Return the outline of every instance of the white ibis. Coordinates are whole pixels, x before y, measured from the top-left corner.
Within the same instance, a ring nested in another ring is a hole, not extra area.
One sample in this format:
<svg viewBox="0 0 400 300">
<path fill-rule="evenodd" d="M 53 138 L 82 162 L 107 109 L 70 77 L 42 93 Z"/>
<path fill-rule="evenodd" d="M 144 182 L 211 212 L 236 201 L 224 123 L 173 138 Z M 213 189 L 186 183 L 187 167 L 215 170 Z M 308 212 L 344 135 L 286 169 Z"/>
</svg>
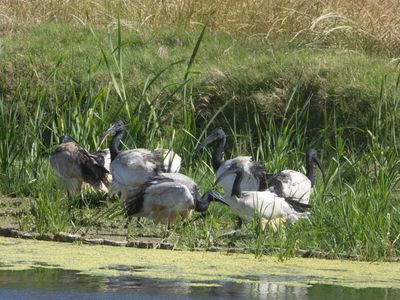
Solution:
<svg viewBox="0 0 400 300">
<path fill-rule="evenodd" d="M 155 176 L 162 172 L 165 164 L 170 167 L 169 169 L 179 170 L 180 166 L 181 158 L 171 150 L 161 150 L 155 154 L 145 149 L 136 149 L 121 151 L 119 149 L 119 145 L 123 135 L 125 127 L 124 123 L 120 120 L 115 123 L 106 131 L 105 135 L 112 134 L 112 139 L 109 146 L 111 157 L 111 161 L 110 170 L 113 178 L 112 183 L 112 189 L 114 193 L 121 193 L 123 199 L 125 199 L 132 189 L 136 189 L 150 178 Z M 166 154 L 164 161 L 162 156 Z M 169 151 L 167 155 L 165 151 Z"/>
<path fill-rule="evenodd" d="M 181 166 L 181 162 L 182 160 L 180 156 L 171 150 L 167 149 L 160 148 L 156 148 L 153 153 L 156 158 L 161 161 L 162 161 L 162 170 L 163 172 L 174 173 L 178 173 L 180 170 Z"/>
<path fill-rule="evenodd" d="M 60 182 L 67 192 L 70 197 L 73 193 L 80 192 L 84 183 L 91 185 L 95 190 L 107 193 L 111 178 L 108 170 L 99 162 L 100 158 L 96 155 L 91 154 L 85 150 L 79 147 L 67 136 L 63 136 L 60 143 L 52 153 L 50 156 L 50 163 L 54 171 L 59 182 Z"/>
<path fill-rule="evenodd" d="M 309 203 L 310 195 L 315 182 L 314 169 L 314 163 L 318 166 L 324 178 L 325 176 L 325 172 L 321 162 L 315 149 L 309 149 L 306 154 L 306 174 L 297 171 L 291 170 L 284 170 L 278 173 L 271 176 L 268 180 L 269 190 L 275 193 L 281 197 L 290 197 L 296 199 L 302 203 Z"/>
<path fill-rule="evenodd" d="M 223 188 L 225 197 L 229 198 L 232 192 L 233 183 L 235 179 L 235 175 L 231 173 L 223 177 L 220 176 L 233 165 L 241 165 L 243 170 L 243 176 L 240 188 L 244 191 L 254 191 L 265 190 L 267 187 L 266 182 L 267 174 L 263 167 L 252 159 L 250 156 L 241 156 L 225 161 L 222 160 L 222 154 L 226 140 L 226 134 L 221 128 L 217 128 L 196 147 L 192 156 L 196 157 L 200 150 L 207 146 L 209 144 L 215 142 L 217 143 L 212 156 L 212 164 L 216 177 L 220 178 L 219 183 Z"/>
<path fill-rule="evenodd" d="M 273 229 L 276 229 L 276 225 L 283 220 L 287 220 L 292 223 L 296 222 L 299 218 L 303 218 L 307 217 L 310 205 L 299 202 L 290 198 L 281 197 L 270 191 L 241 191 L 241 182 L 244 174 L 242 165 L 239 164 L 233 165 L 217 178 L 216 183 L 220 181 L 225 177 L 234 174 L 235 178 L 233 185 L 231 197 L 225 197 L 224 202 L 229 205 L 234 213 L 242 219 L 247 220 L 253 220 L 254 217 L 260 217 L 264 228 L 269 223 Z"/>
<path fill-rule="evenodd" d="M 145 217 L 153 219 L 156 222 L 162 223 L 168 226 L 172 224 L 179 216 L 186 220 L 191 214 L 192 210 L 203 212 L 207 210 L 211 201 L 222 201 L 223 197 L 216 192 L 211 190 L 206 192 L 201 198 L 197 184 L 189 177 L 179 173 L 165 173 L 160 176 L 156 176 L 151 178 L 146 182 L 137 190 L 128 195 L 125 201 L 125 205 L 128 217 Z"/>
</svg>

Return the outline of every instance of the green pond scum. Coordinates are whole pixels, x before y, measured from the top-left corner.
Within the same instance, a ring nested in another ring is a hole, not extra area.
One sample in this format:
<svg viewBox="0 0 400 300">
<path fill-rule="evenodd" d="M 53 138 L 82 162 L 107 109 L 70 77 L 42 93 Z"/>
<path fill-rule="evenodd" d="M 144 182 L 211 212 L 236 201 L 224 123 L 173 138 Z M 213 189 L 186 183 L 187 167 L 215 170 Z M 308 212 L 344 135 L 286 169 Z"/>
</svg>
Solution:
<svg viewBox="0 0 400 300">
<path fill-rule="evenodd" d="M 372 263 L 351 261 L 298 258 L 282 261 L 270 256 L 256 258 L 252 255 L 244 254 L 232 254 L 217 252 L 196 252 L 126 248 L 95 245 L 82 245 L 0 237 L 0 270 L 25 270 L 35 267 L 74 270 L 82 274 L 97 276 L 132 276 L 146 278 L 176 280 L 188 280 L 195 281 L 197 285 L 215 284 L 211 282 L 223 281 L 240 283 L 263 282 L 272 282 L 281 284 L 306 286 L 312 284 L 320 284 L 339 285 L 358 288 L 374 287 L 385 288 L 400 288 L 400 267 L 399 263 L 379 262 Z"/>
</svg>

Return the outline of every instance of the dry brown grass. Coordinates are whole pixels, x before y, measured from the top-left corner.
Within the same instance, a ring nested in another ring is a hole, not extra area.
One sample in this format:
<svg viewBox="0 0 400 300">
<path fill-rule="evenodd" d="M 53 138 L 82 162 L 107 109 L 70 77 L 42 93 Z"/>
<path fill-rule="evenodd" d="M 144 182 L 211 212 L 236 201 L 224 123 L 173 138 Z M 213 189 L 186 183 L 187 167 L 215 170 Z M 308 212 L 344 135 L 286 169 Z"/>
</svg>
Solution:
<svg viewBox="0 0 400 300">
<path fill-rule="evenodd" d="M 280 1 L 270 0 L 203 0 L 199 1 L 169 0 L 162 1 L 148 0 L 121 0 L 117 1 L 95 0 L 3 0 L 0 5 L 0 28 L 2 33 L 11 33 L 17 28 L 52 21 L 86 24 L 88 15 L 93 23 L 104 26 L 115 26 L 119 14 L 124 27 L 130 30 L 141 31 L 171 26 L 179 26 L 192 27 L 210 20 L 210 29 L 223 31 L 233 34 L 241 34 L 270 41 L 283 40 L 302 44 L 336 46 L 354 49 L 360 48 L 398 55 L 400 51 L 400 0 L 358 0 L 354 1 L 342 0 L 284 0 Z"/>
</svg>

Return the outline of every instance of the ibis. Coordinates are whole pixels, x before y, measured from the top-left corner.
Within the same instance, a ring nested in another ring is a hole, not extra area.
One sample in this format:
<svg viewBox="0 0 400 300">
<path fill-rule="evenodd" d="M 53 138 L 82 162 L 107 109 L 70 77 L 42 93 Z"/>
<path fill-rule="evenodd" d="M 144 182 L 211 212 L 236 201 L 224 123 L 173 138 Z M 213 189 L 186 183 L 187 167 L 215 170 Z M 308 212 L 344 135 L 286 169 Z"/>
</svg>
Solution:
<svg viewBox="0 0 400 300">
<path fill-rule="evenodd" d="M 136 189 L 143 184 L 150 178 L 156 176 L 164 170 L 171 170 L 175 171 L 180 169 L 181 158 L 171 150 L 165 149 L 159 149 L 154 153 L 146 149 L 135 149 L 120 151 L 119 146 L 124 133 L 125 127 L 124 121 L 120 120 L 115 123 L 106 131 L 105 135 L 111 135 L 112 137 L 109 147 L 111 156 L 111 162 L 110 169 L 112 176 L 112 189 L 114 193 L 121 193 L 122 198 L 125 199 L 132 189 Z"/>
<path fill-rule="evenodd" d="M 266 189 L 267 174 L 263 167 L 252 159 L 250 156 L 240 156 L 224 161 L 222 158 L 222 154 L 226 141 L 226 134 L 221 128 L 217 128 L 200 143 L 194 150 L 193 156 L 196 157 L 200 151 L 209 144 L 216 142 L 212 157 L 212 164 L 216 177 L 220 178 L 219 183 L 223 189 L 226 197 L 230 197 L 235 176 L 233 173 L 227 173 L 228 175 L 221 177 L 224 173 L 234 165 L 241 165 L 243 169 L 243 177 L 241 181 L 240 189 L 244 191 L 257 191 Z"/>
<path fill-rule="evenodd" d="M 107 193 L 109 184 L 111 180 L 109 171 L 104 166 L 101 162 L 101 158 L 95 154 L 91 154 L 85 150 L 77 146 L 70 137 L 64 135 L 61 139 L 61 143 L 57 146 L 50 156 L 50 163 L 55 173 L 58 180 L 67 192 L 68 196 L 81 191 L 83 184 L 86 183 L 92 186 L 95 190 Z"/>
<path fill-rule="evenodd" d="M 154 220 L 155 222 L 164 224 L 168 226 L 175 222 L 178 217 L 186 219 L 190 216 L 192 211 L 203 212 L 207 210 L 211 201 L 223 201 L 223 196 L 212 190 L 208 191 L 202 196 L 200 196 L 199 189 L 196 183 L 189 177 L 179 173 L 163 173 L 148 179 L 138 190 L 132 190 L 132 193 L 127 196 L 125 202 L 125 207 L 129 218 L 134 217 L 146 217 Z"/>
<path fill-rule="evenodd" d="M 297 201 L 287 197 L 280 197 L 276 194 L 268 190 L 262 191 L 241 191 L 241 183 L 243 179 L 244 171 L 243 165 L 239 164 L 234 164 L 217 178 L 216 183 L 233 174 L 235 177 L 230 197 L 225 197 L 223 201 L 229 206 L 236 215 L 245 220 L 251 220 L 255 217 L 261 217 L 261 221 L 264 228 L 268 223 L 274 229 L 283 220 L 292 223 L 296 222 L 299 218 L 306 218 L 309 210 L 311 206 Z"/>
<path fill-rule="evenodd" d="M 315 149 L 309 149 L 306 154 L 306 174 L 293 170 L 284 170 L 278 173 L 271 176 L 268 179 L 269 190 L 275 193 L 281 197 L 290 197 L 296 199 L 302 203 L 309 203 L 309 199 L 315 182 L 314 167 L 314 163 L 318 166 L 324 178 L 325 176 L 325 172 L 321 162 Z"/>
</svg>

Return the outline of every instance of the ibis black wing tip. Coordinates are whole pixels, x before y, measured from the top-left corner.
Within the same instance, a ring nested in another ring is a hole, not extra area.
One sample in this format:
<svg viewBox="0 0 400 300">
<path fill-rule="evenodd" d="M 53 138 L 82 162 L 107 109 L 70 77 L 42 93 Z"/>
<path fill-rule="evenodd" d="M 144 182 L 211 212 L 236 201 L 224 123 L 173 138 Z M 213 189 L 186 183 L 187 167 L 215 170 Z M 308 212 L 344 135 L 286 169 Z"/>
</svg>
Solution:
<svg viewBox="0 0 400 300">
<path fill-rule="evenodd" d="M 127 197 L 124 204 L 124 208 L 128 217 L 134 216 L 135 214 L 139 213 L 143 206 L 144 201 L 145 191 L 143 190 L 139 190 L 138 192 L 132 195 Z"/>
<path fill-rule="evenodd" d="M 302 213 L 309 211 L 312 207 L 310 204 L 303 203 L 299 202 L 299 200 L 298 199 L 294 200 L 293 198 L 285 198 L 285 201 L 296 211 Z"/>
</svg>

